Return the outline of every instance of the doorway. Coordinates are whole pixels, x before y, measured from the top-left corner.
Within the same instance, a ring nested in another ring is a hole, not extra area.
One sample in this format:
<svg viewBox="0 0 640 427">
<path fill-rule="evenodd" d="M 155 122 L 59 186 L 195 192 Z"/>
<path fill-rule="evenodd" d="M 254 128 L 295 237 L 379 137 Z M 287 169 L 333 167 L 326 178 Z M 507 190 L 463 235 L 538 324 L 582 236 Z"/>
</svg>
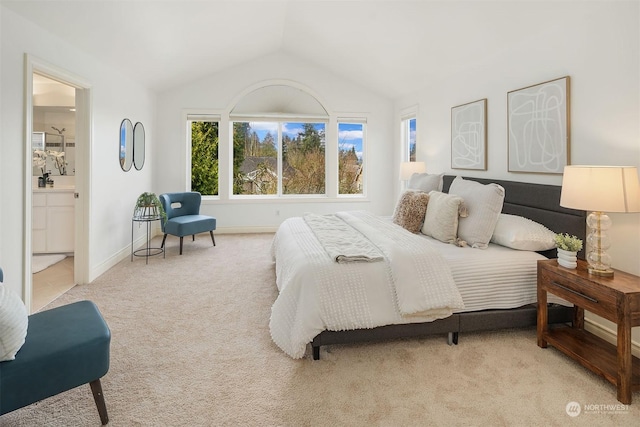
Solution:
<svg viewBox="0 0 640 427">
<path fill-rule="evenodd" d="M 74 244 L 75 222 L 75 209 L 76 117 L 75 88 L 61 82 L 33 72 L 32 140 L 33 156 L 32 203 L 32 292 L 31 312 L 36 312 L 75 286 L 74 270 L 75 248 Z"/>
<path fill-rule="evenodd" d="M 26 155 L 25 180 L 24 281 L 23 298 L 30 313 L 37 311 L 75 285 L 89 283 L 88 253 L 89 237 L 87 231 L 89 200 L 88 176 L 90 168 L 91 120 L 90 85 L 81 78 L 27 54 L 25 58 L 25 147 Z M 36 256 L 50 259 L 41 259 L 35 260 Z"/>
</svg>

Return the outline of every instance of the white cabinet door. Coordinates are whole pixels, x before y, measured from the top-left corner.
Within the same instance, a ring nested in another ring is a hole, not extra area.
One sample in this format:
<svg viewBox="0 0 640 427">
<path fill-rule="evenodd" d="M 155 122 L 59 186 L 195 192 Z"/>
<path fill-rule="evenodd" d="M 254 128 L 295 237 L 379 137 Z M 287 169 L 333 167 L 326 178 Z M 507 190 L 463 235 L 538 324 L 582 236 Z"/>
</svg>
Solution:
<svg viewBox="0 0 640 427">
<path fill-rule="evenodd" d="M 75 232 L 75 203 L 73 192 L 60 192 L 42 193 L 33 193 L 32 206 L 32 249 L 33 253 L 65 253 L 74 252 Z"/>
<path fill-rule="evenodd" d="M 47 252 L 53 253 L 66 252 L 74 252 L 74 206 L 51 206 L 47 208 L 47 229 L 46 234 L 47 248 Z"/>
<path fill-rule="evenodd" d="M 32 251 L 35 253 L 41 253 L 46 251 L 46 246 L 47 240 L 46 236 L 47 208 L 44 206 L 36 206 L 34 205 L 32 209 Z"/>
</svg>

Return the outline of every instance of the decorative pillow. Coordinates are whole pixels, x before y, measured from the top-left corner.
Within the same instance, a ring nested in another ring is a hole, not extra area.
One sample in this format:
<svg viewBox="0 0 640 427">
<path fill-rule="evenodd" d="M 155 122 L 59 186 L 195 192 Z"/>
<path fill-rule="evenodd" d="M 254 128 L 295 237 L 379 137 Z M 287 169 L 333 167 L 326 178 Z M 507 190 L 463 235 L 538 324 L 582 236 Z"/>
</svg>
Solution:
<svg viewBox="0 0 640 427">
<path fill-rule="evenodd" d="M 402 194 L 396 206 L 393 216 L 393 222 L 413 233 L 419 232 L 424 222 L 429 196 L 427 193 L 419 191 L 408 190 Z"/>
<path fill-rule="evenodd" d="M 486 248 L 492 236 L 497 222 L 503 206 L 504 198 L 504 187 L 494 183 L 484 185 L 475 181 L 465 180 L 458 175 L 452 182 L 448 193 L 462 197 L 467 208 L 468 216 L 460 220 L 458 231 L 458 236 L 469 245 L 475 248 Z"/>
<path fill-rule="evenodd" d="M 457 239 L 459 209 L 460 210 L 464 201 L 461 197 L 432 190 L 429 194 L 429 202 L 427 206 L 422 233 L 429 236 L 446 243 L 454 243 Z"/>
<path fill-rule="evenodd" d="M 547 228 L 543 225 L 526 218 L 519 216 L 507 214 L 500 214 L 492 237 L 491 242 L 514 249 L 532 251 L 542 251 L 552 249 L 556 247 L 554 240 L 555 233 Z"/>
<path fill-rule="evenodd" d="M 28 324 L 28 316 L 26 308 L 19 296 L 4 286 L 0 284 L 0 362 L 15 359 L 15 355 L 25 342 Z"/>
<path fill-rule="evenodd" d="M 431 191 L 442 191 L 443 185 L 443 174 L 414 173 L 410 178 L 408 185 L 408 189 L 418 190 L 427 193 Z"/>
</svg>

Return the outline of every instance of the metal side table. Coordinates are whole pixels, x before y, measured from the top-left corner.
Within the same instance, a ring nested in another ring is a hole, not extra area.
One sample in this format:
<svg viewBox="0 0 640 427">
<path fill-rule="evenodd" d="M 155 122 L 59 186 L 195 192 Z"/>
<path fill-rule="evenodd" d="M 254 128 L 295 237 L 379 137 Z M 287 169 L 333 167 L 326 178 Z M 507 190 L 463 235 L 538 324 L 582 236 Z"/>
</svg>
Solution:
<svg viewBox="0 0 640 427">
<path fill-rule="evenodd" d="M 150 247 L 151 226 L 154 221 L 161 221 L 161 215 L 143 215 L 141 216 L 136 216 L 132 217 L 131 238 L 131 262 L 134 256 L 145 257 L 146 264 L 148 264 L 148 258 L 163 253 L 163 258 L 167 258 L 163 247 Z M 142 223 L 146 223 L 146 247 L 134 250 L 134 223 L 138 223 L 139 227 Z"/>
</svg>

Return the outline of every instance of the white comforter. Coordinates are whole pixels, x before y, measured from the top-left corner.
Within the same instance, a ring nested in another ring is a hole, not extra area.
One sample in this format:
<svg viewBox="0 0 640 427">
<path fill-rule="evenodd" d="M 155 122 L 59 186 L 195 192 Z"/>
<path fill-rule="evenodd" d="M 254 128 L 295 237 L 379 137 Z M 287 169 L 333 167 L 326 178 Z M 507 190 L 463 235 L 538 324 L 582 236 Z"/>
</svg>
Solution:
<svg viewBox="0 0 640 427">
<path fill-rule="evenodd" d="M 308 343 L 323 330 L 342 330 L 371 328 L 383 325 L 435 320 L 449 316 L 452 312 L 463 308 L 462 300 L 453 280 L 449 266 L 428 242 L 396 225 L 363 211 L 336 213 L 341 219 L 364 235 L 385 255 L 382 262 L 364 262 L 338 263 L 332 259 L 303 218 L 290 218 L 281 225 L 274 238 L 272 249 L 276 264 L 276 279 L 279 295 L 272 307 L 270 329 L 273 340 L 284 352 L 294 358 L 303 358 Z"/>
</svg>

